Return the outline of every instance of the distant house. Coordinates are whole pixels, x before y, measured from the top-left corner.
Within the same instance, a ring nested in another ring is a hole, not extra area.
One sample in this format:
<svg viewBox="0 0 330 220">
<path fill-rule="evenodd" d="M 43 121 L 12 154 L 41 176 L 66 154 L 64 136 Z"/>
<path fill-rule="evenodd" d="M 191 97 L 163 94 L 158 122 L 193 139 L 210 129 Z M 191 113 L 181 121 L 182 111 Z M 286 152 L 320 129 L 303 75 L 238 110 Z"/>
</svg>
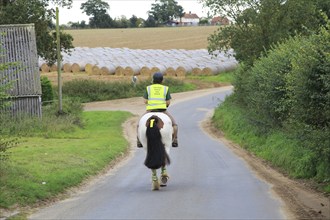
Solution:
<svg viewBox="0 0 330 220">
<path fill-rule="evenodd" d="M 228 18 L 219 16 L 212 18 L 211 23 L 211 25 L 229 25 L 230 22 Z"/>
<path fill-rule="evenodd" d="M 199 18 L 197 14 L 189 12 L 190 13 L 184 13 L 183 17 L 181 19 L 181 25 L 186 26 L 197 26 L 199 22 L 200 19 Z"/>
</svg>

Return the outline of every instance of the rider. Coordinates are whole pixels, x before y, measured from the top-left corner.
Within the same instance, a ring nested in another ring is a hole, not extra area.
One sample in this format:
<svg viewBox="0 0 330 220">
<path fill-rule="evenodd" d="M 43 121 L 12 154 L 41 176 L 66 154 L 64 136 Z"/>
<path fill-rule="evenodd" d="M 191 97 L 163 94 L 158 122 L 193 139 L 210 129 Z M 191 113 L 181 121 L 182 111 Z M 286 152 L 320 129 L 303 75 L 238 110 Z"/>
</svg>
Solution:
<svg viewBox="0 0 330 220">
<path fill-rule="evenodd" d="M 173 137 L 172 146 L 177 148 L 178 144 L 177 137 L 178 131 L 178 127 L 174 119 L 167 110 L 167 108 L 170 104 L 171 95 L 170 94 L 169 89 L 168 87 L 161 84 L 163 80 L 163 74 L 159 72 L 156 72 L 153 76 L 153 84 L 148 86 L 147 87 L 143 96 L 144 100 L 144 102 L 146 105 L 146 111 L 149 112 L 162 112 L 169 116 L 172 122 L 173 130 Z M 137 143 L 138 147 L 143 147 L 138 138 Z"/>
</svg>

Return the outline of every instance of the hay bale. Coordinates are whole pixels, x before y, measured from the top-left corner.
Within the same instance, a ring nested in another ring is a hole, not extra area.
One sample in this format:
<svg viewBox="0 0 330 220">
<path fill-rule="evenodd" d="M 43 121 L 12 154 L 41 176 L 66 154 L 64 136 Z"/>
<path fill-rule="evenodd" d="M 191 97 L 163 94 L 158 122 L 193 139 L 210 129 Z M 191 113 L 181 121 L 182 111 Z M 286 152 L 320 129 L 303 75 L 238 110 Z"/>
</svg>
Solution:
<svg viewBox="0 0 330 220">
<path fill-rule="evenodd" d="M 204 75 L 209 76 L 213 74 L 213 72 L 211 68 L 209 67 L 205 67 L 204 69 L 203 67 L 201 74 Z"/>
<path fill-rule="evenodd" d="M 140 70 L 140 75 L 145 76 L 151 76 L 151 71 L 149 67 L 145 66 L 143 66 Z"/>
<path fill-rule="evenodd" d="M 50 67 L 50 72 L 54 72 L 57 71 L 57 65 L 56 64 L 52 64 Z"/>
<path fill-rule="evenodd" d="M 84 65 L 80 65 L 79 63 L 73 63 L 71 66 L 71 70 L 74 74 L 75 73 L 79 72 L 84 71 Z"/>
<path fill-rule="evenodd" d="M 176 76 L 179 77 L 185 77 L 186 73 L 186 69 L 184 67 L 180 66 L 176 68 L 175 73 L 176 71 Z"/>
<path fill-rule="evenodd" d="M 164 74 L 167 68 L 164 64 L 158 63 L 154 66 L 158 68 L 158 72 L 160 72 Z"/>
<path fill-rule="evenodd" d="M 124 75 L 127 76 L 129 76 L 138 75 L 140 71 L 140 67 L 136 64 L 132 63 L 130 63 L 130 65 L 126 67 L 125 67 L 124 71 Z"/>
<path fill-rule="evenodd" d="M 173 67 L 169 67 L 165 70 L 165 74 L 164 75 L 171 77 L 175 77 L 176 76 L 176 72 L 174 68 Z"/>
<path fill-rule="evenodd" d="M 160 69 L 157 67 L 152 67 L 150 71 L 151 75 L 152 75 L 157 72 L 160 72 Z"/>
<path fill-rule="evenodd" d="M 73 64 L 69 63 L 65 63 L 63 66 L 63 71 L 67 73 L 70 72 L 71 72 L 71 65 Z"/>
<path fill-rule="evenodd" d="M 124 68 L 120 66 L 117 66 L 115 70 L 115 75 L 122 76 L 124 75 Z"/>
<path fill-rule="evenodd" d="M 192 68 L 191 64 L 189 64 L 186 62 L 181 62 L 183 63 L 179 63 L 181 64 L 177 66 L 176 70 L 177 72 L 177 68 L 179 70 L 185 70 L 185 75 L 186 75 L 192 71 L 193 67 Z"/>
<path fill-rule="evenodd" d="M 99 67 L 96 65 L 95 64 L 92 68 L 92 75 L 101 75 L 101 71 Z"/>
<path fill-rule="evenodd" d="M 202 74 L 202 70 L 200 68 L 196 67 L 192 69 L 192 75 L 201 75 Z"/>
<path fill-rule="evenodd" d="M 124 68 L 124 70 L 123 74 L 126 76 L 131 76 L 135 75 L 134 72 L 133 68 L 129 66 L 128 66 Z"/>
<path fill-rule="evenodd" d="M 104 66 L 100 68 L 100 74 L 103 75 L 110 75 L 111 73 L 108 67 Z"/>
<path fill-rule="evenodd" d="M 92 75 L 92 71 L 93 65 L 89 63 L 88 62 L 85 66 L 85 71 L 88 75 Z"/>
<path fill-rule="evenodd" d="M 45 73 L 50 71 L 50 68 L 47 63 L 43 63 L 40 67 L 41 72 Z"/>
<path fill-rule="evenodd" d="M 237 63 L 235 62 L 229 62 L 231 61 L 223 63 L 223 68 L 224 66 L 225 71 L 229 71 L 233 70 L 237 68 Z"/>
<path fill-rule="evenodd" d="M 109 62 L 105 62 L 104 65 L 105 69 L 106 67 L 109 72 L 108 74 L 110 75 L 114 75 L 115 73 L 116 67 L 113 63 Z"/>
<path fill-rule="evenodd" d="M 38 66 L 39 68 L 43 65 L 42 64 L 46 63 L 46 61 L 40 57 L 38 59 Z"/>
</svg>

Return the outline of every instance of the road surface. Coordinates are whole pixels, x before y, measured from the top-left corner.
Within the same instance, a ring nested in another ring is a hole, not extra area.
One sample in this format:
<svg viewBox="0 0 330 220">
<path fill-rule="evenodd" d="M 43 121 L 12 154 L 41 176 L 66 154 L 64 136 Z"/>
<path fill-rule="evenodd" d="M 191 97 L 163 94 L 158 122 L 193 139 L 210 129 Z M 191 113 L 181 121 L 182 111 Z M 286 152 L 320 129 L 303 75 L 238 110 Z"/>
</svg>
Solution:
<svg viewBox="0 0 330 220">
<path fill-rule="evenodd" d="M 39 210 L 28 218 L 31 219 L 286 219 L 287 217 L 283 208 L 283 202 L 271 192 L 271 185 L 259 179 L 243 160 L 231 151 L 225 144 L 210 137 L 201 127 L 201 123 L 212 111 L 232 91 L 229 86 L 210 93 L 201 92 L 197 98 L 183 97 L 176 101 L 175 94 L 173 94 L 173 104 L 169 109 L 179 125 L 179 148 L 171 148 L 171 164 L 168 168 L 170 179 L 167 187 L 163 187 L 160 191 L 151 191 L 151 172 L 143 164 L 145 156 L 144 150 L 133 148 L 130 157 L 120 163 L 117 167 L 98 179 L 90 186 L 69 198 Z M 112 102 L 113 106 L 108 108 L 106 103 L 110 102 L 99 103 L 95 110 L 118 109 L 122 108 L 128 110 L 130 104 L 122 105 Z M 140 106 L 135 108 L 135 112 L 144 112 Z M 86 105 L 86 110 L 93 110 L 93 105 Z"/>
</svg>

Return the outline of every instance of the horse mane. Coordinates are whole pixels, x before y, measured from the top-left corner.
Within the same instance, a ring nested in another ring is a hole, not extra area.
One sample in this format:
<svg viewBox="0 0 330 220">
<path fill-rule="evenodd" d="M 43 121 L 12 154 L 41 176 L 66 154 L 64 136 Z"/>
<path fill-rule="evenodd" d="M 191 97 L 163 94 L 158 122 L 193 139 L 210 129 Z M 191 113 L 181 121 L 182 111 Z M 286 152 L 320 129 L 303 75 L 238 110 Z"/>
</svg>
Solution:
<svg viewBox="0 0 330 220">
<path fill-rule="evenodd" d="M 165 147 L 162 141 L 160 130 L 163 126 L 163 122 L 158 116 L 154 115 L 153 115 L 146 121 L 146 125 L 147 129 L 146 128 L 147 144 L 147 153 L 146 158 L 144 163 L 148 168 L 153 169 L 158 169 L 161 167 L 167 165 L 165 164 L 170 164 L 170 159 L 165 149 Z"/>
</svg>

